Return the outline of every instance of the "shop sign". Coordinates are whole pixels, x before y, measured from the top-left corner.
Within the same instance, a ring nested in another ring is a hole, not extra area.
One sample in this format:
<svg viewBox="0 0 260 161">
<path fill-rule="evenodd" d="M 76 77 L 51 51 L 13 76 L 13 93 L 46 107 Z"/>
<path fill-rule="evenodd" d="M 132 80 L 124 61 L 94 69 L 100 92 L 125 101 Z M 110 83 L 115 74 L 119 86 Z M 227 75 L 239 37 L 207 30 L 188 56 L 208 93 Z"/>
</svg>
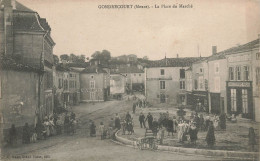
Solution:
<svg viewBox="0 0 260 161">
<path fill-rule="evenodd" d="M 228 87 L 251 87 L 250 82 L 228 82 Z"/>
</svg>

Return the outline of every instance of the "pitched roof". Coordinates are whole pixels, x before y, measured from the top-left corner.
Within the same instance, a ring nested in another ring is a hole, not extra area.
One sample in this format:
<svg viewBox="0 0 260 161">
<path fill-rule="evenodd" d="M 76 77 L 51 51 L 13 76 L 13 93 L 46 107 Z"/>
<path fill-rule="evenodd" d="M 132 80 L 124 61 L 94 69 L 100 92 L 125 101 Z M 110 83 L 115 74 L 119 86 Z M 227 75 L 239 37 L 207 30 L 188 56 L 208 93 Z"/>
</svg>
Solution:
<svg viewBox="0 0 260 161">
<path fill-rule="evenodd" d="M 259 42 L 260 40 L 259 39 L 255 39 L 257 40 L 254 40 L 245 44 L 237 46 L 238 47 L 233 47 L 226 50 L 222 51 L 216 54 L 227 54 L 225 55 L 240 53 L 240 52 L 244 52 L 249 51 L 255 48 L 259 48 Z"/>
<path fill-rule="evenodd" d="M 257 40 L 254 40 L 245 44 L 230 48 L 223 51 L 217 53 L 208 57 L 208 61 L 218 60 L 221 59 L 225 59 L 226 57 L 226 55 L 235 54 L 243 52 L 249 51 L 255 48 L 259 48 L 259 39 L 255 39 Z"/>
<path fill-rule="evenodd" d="M 88 67 L 81 71 L 81 73 L 108 73 L 106 71 L 99 67 L 95 66 L 92 66 Z"/>
<path fill-rule="evenodd" d="M 115 74 L 124 73 L 145 73 L 143 72 L 145 71 L 141 70 L 135 66 L 128 67 L 126 66 L 124 67 L 120 67 L 116 69 L 111 69 L 111 73 Z"/>
<path fill-rule="evenodd" d="M 20 3 L 21 2 L 16 1 L 16 10 L 20 11 L 29 12 L 36 12 L 31 9 L 27 7 Z"/>
<path fill-rule="evenodd" d="M 188 66 L 187 67 L 192 65 L 192 63 L 202 59 L 203 58 L 205 57 L 186 57 L 184 58 L 167 58 L 159 60 L 153 61 L 150 62 L 148 66 L 148 68 L 151 67 L 184 67 Z"/>
</svg>

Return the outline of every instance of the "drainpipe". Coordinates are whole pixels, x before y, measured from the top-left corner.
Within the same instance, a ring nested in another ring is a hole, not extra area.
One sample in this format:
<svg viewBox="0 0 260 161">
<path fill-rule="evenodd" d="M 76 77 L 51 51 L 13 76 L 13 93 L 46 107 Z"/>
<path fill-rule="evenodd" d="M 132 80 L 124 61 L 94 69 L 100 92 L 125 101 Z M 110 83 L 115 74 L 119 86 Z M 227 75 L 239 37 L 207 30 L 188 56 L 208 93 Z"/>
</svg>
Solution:
<svg viewBox="0 0 260 161">
<path fill-rule="evenodd" d="M 207 59 L 207 64 L 208 76 L 208 80 L 207 85 L 208 83 L 207 87 L 208 85 L 207 91 L 208 97 L 208 101 L 209 113 L 211 113 L 211 103 L 210 90 L 210 84 L 209 86 L 210 82 L 209 79 L 210 81 L 209 76 L 209 64 Z"/>
<path fill-rule="evenodd" d="M 39 109 L 38 114 L 38 115 L 40 114 L 41 104 L 41 84 L 42 82 L 41 77 L 42 61 L 43 60 L 44 60 L 44 40 L 48 32 L 48 30 L 44 35 L 43 37 L 42 52 L 40 56 L 40 63 L 39 61 L 40 65 L 40 70 L 38 74 L 38 111 Z M 44 65 L 43 66 L 43 73 L 44 71 Z M 44 63 L 44 61 L 42 62 Z"/>
</svg>

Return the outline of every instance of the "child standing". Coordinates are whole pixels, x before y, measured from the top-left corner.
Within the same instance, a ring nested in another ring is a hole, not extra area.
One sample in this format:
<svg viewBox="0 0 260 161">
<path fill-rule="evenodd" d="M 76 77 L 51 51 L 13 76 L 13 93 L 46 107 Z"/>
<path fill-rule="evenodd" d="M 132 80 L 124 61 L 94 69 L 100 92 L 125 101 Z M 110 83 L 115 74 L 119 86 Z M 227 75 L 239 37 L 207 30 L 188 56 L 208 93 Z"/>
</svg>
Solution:
<svg viewBox="0 0 260 161">
<path fill-rule="evenodd" d="M 102 121 L 101 123 L 100 121 L 99 130 L 101 136 L 101 140 L 105 139 L 104 138 L 104 133 L 105 127 Z"/>
</svg>

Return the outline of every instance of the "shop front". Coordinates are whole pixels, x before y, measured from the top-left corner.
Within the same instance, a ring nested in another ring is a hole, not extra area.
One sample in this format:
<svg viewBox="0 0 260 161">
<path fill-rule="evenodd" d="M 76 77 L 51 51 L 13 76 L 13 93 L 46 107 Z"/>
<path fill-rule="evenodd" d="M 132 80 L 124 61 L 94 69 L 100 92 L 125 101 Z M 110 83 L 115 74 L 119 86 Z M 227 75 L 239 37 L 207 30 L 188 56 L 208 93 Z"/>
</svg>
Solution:
<svg viewBox="0 0 260 161">
<path fill-rule="evenodd" d="M 228 113 L 237 115 L 241 115 L 244 118 L 254 119 L 253 116 L 253 99 L 252 94 L 253 96 L 252 89 L 252 82 L 250 81 L 227 81 L 226 85 L 227 89 L 227 109 Z"/>
<path fill-rule="evenodd" d="M 193 104 L 195 107 L 196 111 L 200 111 L 209 112 L 208 97 L 208 92 L 206 91 L 192 91 L 193 99 Z"/>
</svg>

